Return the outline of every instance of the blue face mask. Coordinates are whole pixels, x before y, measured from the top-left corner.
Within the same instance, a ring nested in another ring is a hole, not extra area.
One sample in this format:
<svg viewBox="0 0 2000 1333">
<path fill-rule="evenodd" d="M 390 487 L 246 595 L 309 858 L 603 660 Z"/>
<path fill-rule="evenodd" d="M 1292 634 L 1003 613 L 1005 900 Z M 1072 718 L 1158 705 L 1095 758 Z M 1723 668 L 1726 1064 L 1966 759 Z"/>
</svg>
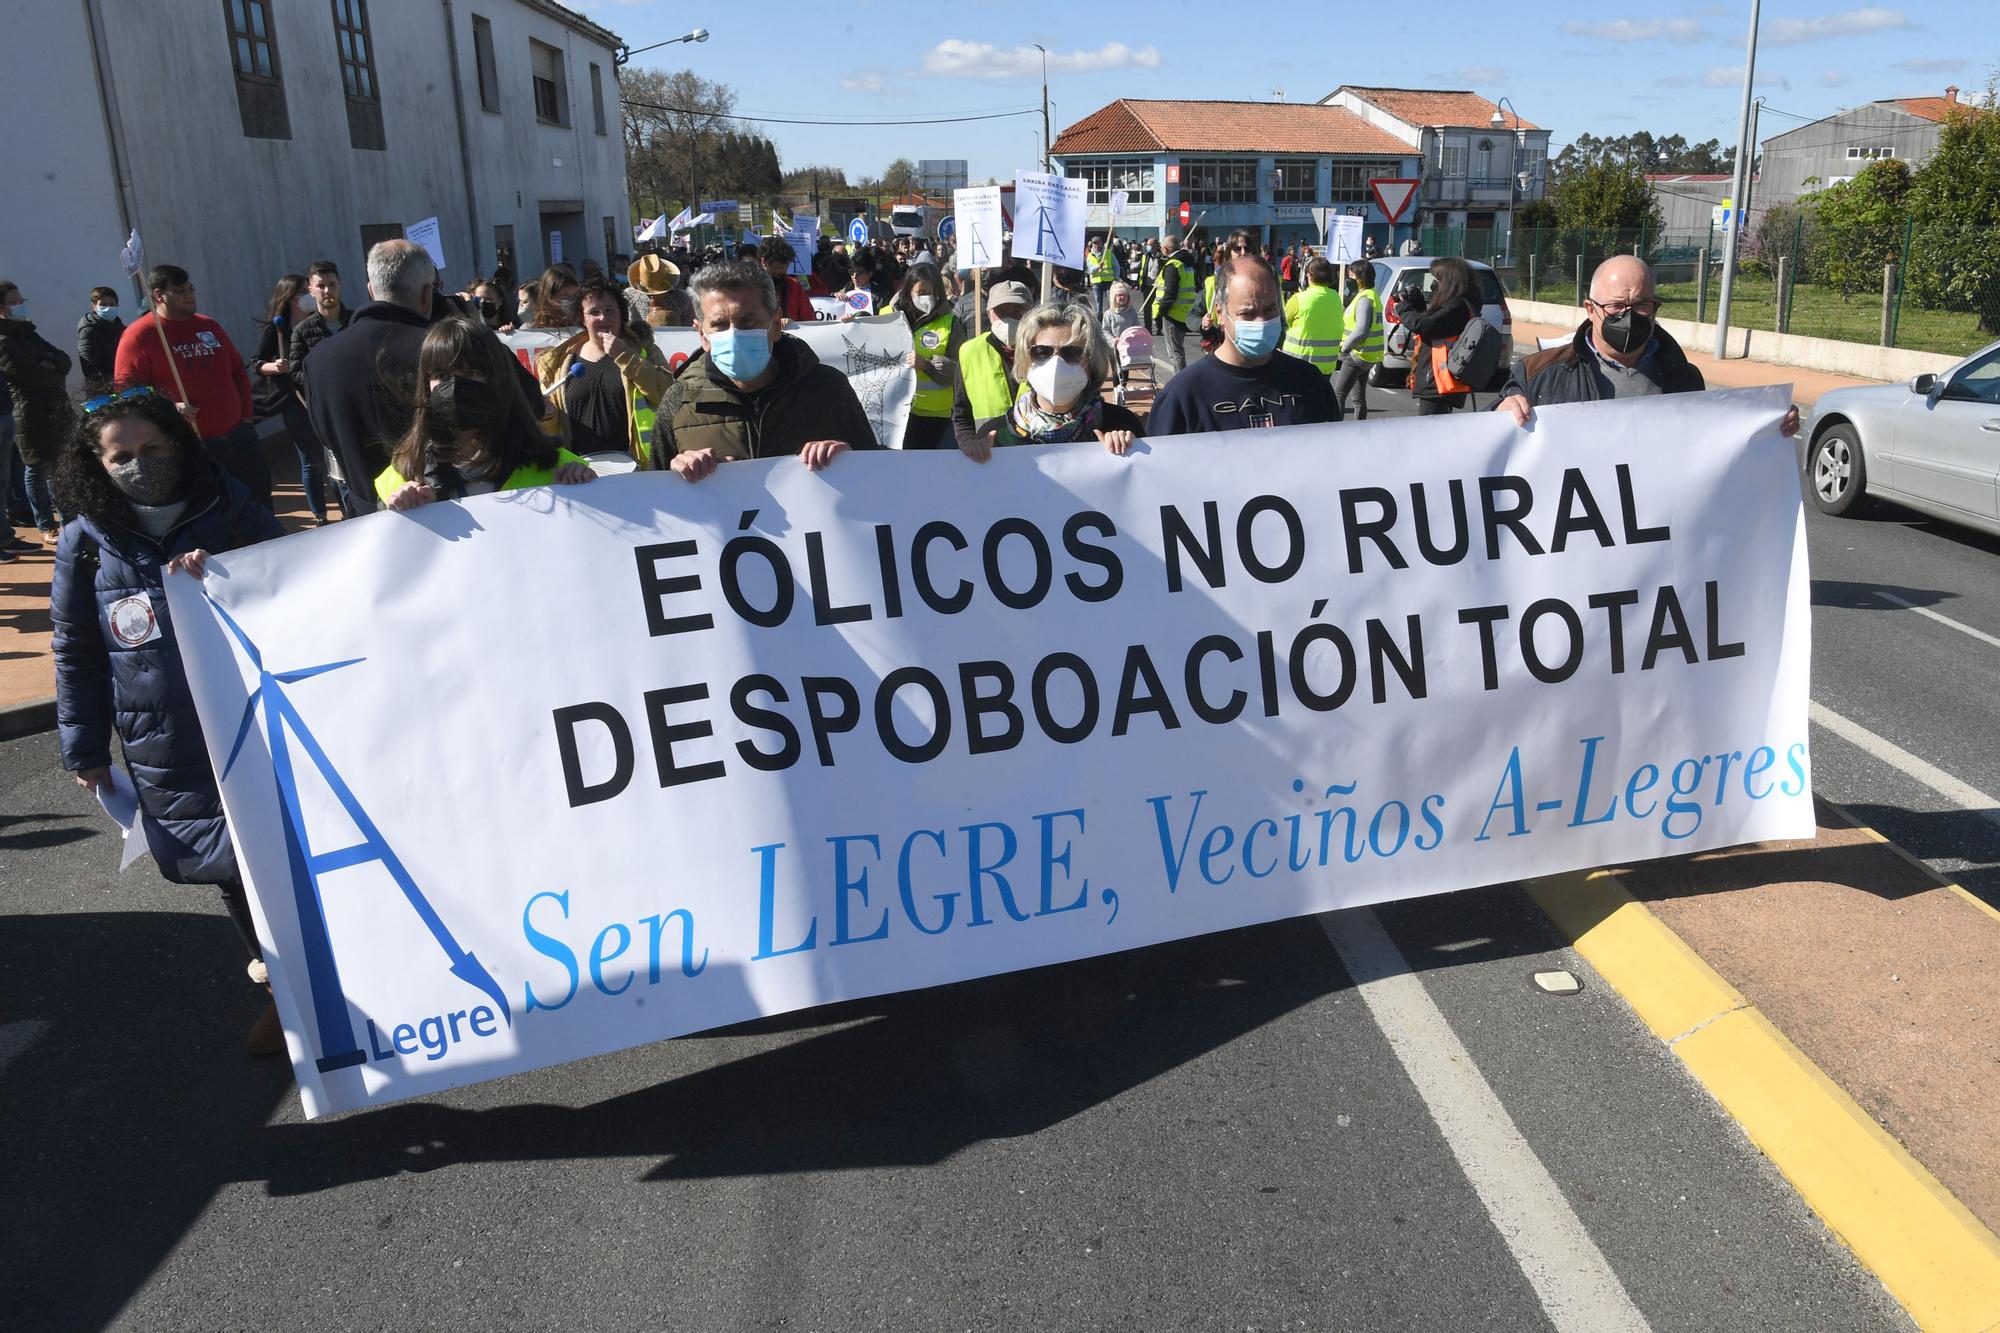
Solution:
<svg viewBox="0 0 2000 1333">
<path fill-rule="evenodd" d="M 771 355 L 771 343 L 769 331 L 765 329 L 737 329 L 733 328 L 709 335 L 709 355 L 716 367 L 725 377 L 741 382 L 753 381 L 767 369 Z"/>
<path fill-rule="evenodd" d="M 119 318 L 119 309 L 116 305 L 102 306 L 95 307 L 95 312 L 100 319 L 108 321 Z"/>
<path fill-rule="evenodd" d="M 1281 320 L 1251 320 L 1237 319 L 1234 324 L 1232 341 L 1237 351 L 1247 359 L 1258 360 L 1276 351 L 1282 339 L 1283 329 Z"/>
<path fill-rule="evenodd" d="M 26 303 L 22 302 L 3 309 L 5 317 L 17 320 L 26 320 Z"/>
</svg>

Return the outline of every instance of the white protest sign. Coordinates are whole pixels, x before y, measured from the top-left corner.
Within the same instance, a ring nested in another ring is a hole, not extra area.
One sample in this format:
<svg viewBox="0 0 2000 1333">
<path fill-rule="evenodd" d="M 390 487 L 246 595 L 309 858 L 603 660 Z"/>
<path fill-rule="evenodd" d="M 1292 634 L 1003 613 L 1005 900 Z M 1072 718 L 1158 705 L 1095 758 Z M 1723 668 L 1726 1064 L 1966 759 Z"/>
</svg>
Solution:
<svg viewBox="0 0 2000 1333">
<path fill-rule="evenodd" d="M 444 251 L 442 246 L 438 218 L 433 216 L 405 227 L 405 239 L 417 244 L 425 250 L 435 267 L 442 272 L 447 266 Z"/>
<path fill-rule="evenodd" d="M 960 271 L 1001 267 L 1004 232 L 1000 186 L 984 186 L 953 190 L 956 243 L 955 264 Z"/>
<path fill-rule="evenodd" d="M 905 364 L 914 344 L 907 322 L 894 314 L 856 318 L 846 323 L 822 322 L 793 324 L 789 332 L 805 341 L 821 362 L 844 372 L 872 426 L 877 443 L 886 449 L 901 449 L 916 385 L 914 369 Z M 698 331 L 684 328 L 654 328 L 652 332 L 653 356 L 674 374 L 702 347 Z M 575 334 L 577 329 L 528 329 L 500 335 L 502 340 L 531 371 L 533 351 L 562 342 Z M 816 315 L 827 321 L 836 321 L 847 308 L 835 300 L 832 314 L 824 314 L 819 298 L 813 298 Z"/>
<path fill-rule="evenodd" d="M 1087 210 L 1087 182 L 1081 179 L 1042 173 L 1017 173 L 1013 254 L 1019 259 L 1042 260 L 1061 267 L 1081 268 L 1083 264 L 1084 238 Z"/>
<path fill-rule="evenodd" d="M 729 463 L 696 485 L 656 471 L 434 504 L 212 556 L 208 580 L 166 579 L 173 623 L 220 784 L 307 1114 L 314 1117 L 808 1006 L 1050 964 L 1301 914 L 1812 832 L 1807 558 L 1793 447 L 1777 433 L 1789 391 L 1777 387 L 1540 408 L 1532 434 L 1494 413 L 1148 440 L 1122 459 L 1093 444 L 999 450 L 982 466 L 951 452 L 845 454 L 818 474 L 791 458 Z M 522 597 L 553 569 L 588 572 L 554 595 Z"/>
<path fill-rule="evenodd" d="M 809 216 L 795 216 L 786 234 L 794 250 L 794 258 L 787 271 L 789 276 L 806 277 L 811 275 L 811 262 L 818 249 L 818 218 Z"/>
<path fill-rule="evenodd" d="M 1364 244 L 1363 235 L 1363 217 L 1350 215 L 1334 215 L 1327 220 L 1326 249 L 1327 255 L 1333 263 L 1342 264 L 1361 258 Z"/>
<path fill-rule="evenodd" d="M 1129 199 L 1129 192 L 1124 190 L 1117 190 L 1111 192 L 1108 198 L 1108 212 L 1112 218 L 1120 216 L 1126 211 Z"/>
<path fill-rule="evenodd" d="M 127 242 L 120 250 L 120 260 L 125 272 L 132 277 L 139 277 L 145 271 L 145 255 L 143 243 L 137 229 L 131 229 Z"/>
</svg>

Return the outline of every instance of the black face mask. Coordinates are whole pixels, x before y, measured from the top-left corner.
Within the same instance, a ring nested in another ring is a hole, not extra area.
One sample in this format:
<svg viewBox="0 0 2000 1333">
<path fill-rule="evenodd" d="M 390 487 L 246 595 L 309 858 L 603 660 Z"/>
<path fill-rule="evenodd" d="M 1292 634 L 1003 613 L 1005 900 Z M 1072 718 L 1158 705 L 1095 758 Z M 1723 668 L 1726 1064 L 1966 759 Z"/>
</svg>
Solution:
<svg viewBox="0 0 2000 1333">
<path fill-rule="evenodd" d="M 481 298 L 477 303 L 482 318 L 489 323 L 495 322 L 498 316 L 499 308 L 498 302 L 489 298 Z"/>
<path fill-rule="evenodd" d="M 427 402 L 427 425 L 432 438 L 445 443 L 464 433 L 493 433 L 504 423 L 505 405 L 487 382 L 462 376 L 448 376 L 429 391 Z"/>
<path fill-rule="evenodd" d="M 1600 325 L 1601 335 L 1606 346 L 1619 354 L 1628 355 L 1644 347 L 1653 336 L 1655 323 L 1651 316 L 1629 309 L 1616 314 L 1604 316 Z"/>
</svg>

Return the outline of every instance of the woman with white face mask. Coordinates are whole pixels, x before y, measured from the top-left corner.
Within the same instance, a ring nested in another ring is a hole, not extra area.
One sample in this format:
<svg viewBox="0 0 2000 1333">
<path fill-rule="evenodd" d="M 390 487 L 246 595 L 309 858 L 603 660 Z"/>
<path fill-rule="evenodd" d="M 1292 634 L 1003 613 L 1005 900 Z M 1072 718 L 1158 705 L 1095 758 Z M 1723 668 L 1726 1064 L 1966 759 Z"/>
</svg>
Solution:
<svg viewBox="0 0 2000 1333">
<path fill-rule="evenodd" d="M 1135 413 L 1104 399 L 1102 389 L 1113 373 L 1113 356 L 1087 303 L 1036 306 L 1021 320 L 1015 336 L 1014 372 L 1025 388 L 1000 425 L 996 445 L 1050 444 L 1094 440 L 1104 443 L 1111 453 L 1123 456 L 1142 427 Z"/>
<path fill-rule="evenodd" d="M 892 304 L 908 323 L 914 344 L 908 363 L 916 372 L 916 386 L 903 443 L 904 450 L 952 448 L 956 442 L 950 438 L 953 388 L 957 378 L 957 353 L 965 335 L 963 328 L 945 295 L 937 269 L 921 265 L 910 268 Z"/>
</svg>

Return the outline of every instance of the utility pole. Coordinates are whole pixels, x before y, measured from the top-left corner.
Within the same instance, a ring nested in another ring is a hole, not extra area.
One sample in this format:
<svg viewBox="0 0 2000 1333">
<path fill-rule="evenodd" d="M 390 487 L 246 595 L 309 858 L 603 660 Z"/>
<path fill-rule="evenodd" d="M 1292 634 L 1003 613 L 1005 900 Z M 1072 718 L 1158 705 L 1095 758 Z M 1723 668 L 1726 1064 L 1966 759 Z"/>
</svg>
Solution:
<svg viewBox="0 0 2000 1333">
<path fill-rule="evenodd" d="M 1750 178 L 1750 160 L 1755 148 L 1749 141 L 1753 134 L 1753 86 L 1761 0 L 1752 0 L 1747 42 L 1738 145 L 1733 183 L 1733 209 L 1725 238 L 1724 261 L 1718 307 L 1714 353 L 1719 360 L 1725 357 L 1732 293 L 1738 254 L 1738 238 L 1745 220 L 1742 208 Z"/>
<path fill-rule="evenodd" d="M 1047 49 L 1038 43 L 1034 45 L 1042 54 L 1042 162 L 1044 173 L 1052 172 L 1050 116 L 1047 75 Z M 1044 259 L 1041 270 L 1040 299 L 1045 302 L 1049 299 L 1053 285 L 1052 264 Z"/>
</svg>

